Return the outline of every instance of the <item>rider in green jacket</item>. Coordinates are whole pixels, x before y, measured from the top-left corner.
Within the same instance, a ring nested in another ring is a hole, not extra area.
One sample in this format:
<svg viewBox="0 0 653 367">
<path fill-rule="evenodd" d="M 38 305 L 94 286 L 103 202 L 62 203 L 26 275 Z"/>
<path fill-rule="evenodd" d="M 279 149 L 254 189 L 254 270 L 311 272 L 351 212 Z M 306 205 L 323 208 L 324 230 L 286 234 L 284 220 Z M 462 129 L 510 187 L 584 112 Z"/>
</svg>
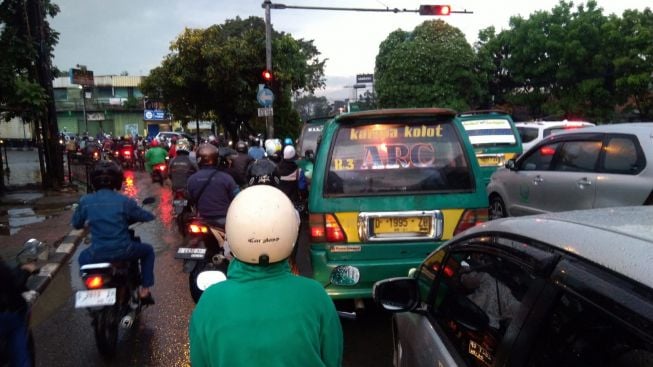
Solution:
<svg viewBox="0 0 653 367">
<path fill-rule="evenodd" d="M 151 174 L 153 166 L 160 163 L 166 163 L 166 158 L 168 154 L 168 151 L 159 146 L 159 142 L 156 138 L 151 141 L 150 147 L 145 154 L 145 167 L 147 172 Z"/>
<path fill-rule="evenodd" d="M 246 189 L 236 196 L 229 209 L 226 221 L 226 232 L 229 237 L 229 245 L 235 258 L 229 265 L 227 280 L 213 285 L 204 292 L 192 315 L 190 326 L 190 345 L 191 363 L 194 367 L 209 366 L 330 366 L 340 366 L 342 361 L 343 343 L 341 325 L 333 303 L 320 284 L 311 279 L 294 275 L 290 271 L 288 260 L 296 241 L 299 225 L 299 217 L 290 200 L 279 190 L 271 186 L 257 185 Z"/>
</svg>

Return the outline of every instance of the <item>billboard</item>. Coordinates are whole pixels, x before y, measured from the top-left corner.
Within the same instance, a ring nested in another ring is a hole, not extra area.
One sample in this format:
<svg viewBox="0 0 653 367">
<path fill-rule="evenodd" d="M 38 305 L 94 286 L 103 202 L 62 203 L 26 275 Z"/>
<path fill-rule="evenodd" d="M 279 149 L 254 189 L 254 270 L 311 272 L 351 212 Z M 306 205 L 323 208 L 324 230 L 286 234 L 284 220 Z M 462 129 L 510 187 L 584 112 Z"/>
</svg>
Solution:
<svg viewBox="0 0 653 367">
<path fill-rule="evenodd" d="M 88 70 L 84 69 L 79 69 L 71 68 L 69 73 L 70 77 L 70 84 L 77 84 L 85 86 L 90 86 L 94 85 L 94 80 L 93 71 Z"/>
<path fill-rule="evenodd" d="M 144 120 L 148 120 L 149 121 L 153 120 L 157 121 L 164 120 L 168 120 L 168 118 L 167 114 L 165 110 L 146 110 L 148 109 L 144 110 Z"/>
</svg>

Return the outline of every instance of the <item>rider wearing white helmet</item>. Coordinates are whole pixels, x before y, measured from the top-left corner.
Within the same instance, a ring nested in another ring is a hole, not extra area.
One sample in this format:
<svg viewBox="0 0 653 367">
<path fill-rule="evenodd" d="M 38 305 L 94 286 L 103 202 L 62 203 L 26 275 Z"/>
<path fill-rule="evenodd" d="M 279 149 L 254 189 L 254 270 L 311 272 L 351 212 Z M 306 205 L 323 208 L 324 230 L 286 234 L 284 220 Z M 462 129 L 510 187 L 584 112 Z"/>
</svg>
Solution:
<svg viewBox="0 0 653 367">
<path fill-rule="evenodd" d="M 191 362 L 193 366 L 341 366 L 343 345 L 341 325 L 333 303 L 320 284 L 311 279 L 291 274 L 287 259 L 291 254 L 297 238 L 299 226 L 299 217 L 292 204 L 284 193 L 270 185 L 256 185 L 242 191 L 233 201 L 227 213 L 226 230 L 232 253 L 235 257 L 229 266 L 227 280 L 213 285 L 204 292 L 193 313 L 190 324 L 190 346 Z"/>
</svg>

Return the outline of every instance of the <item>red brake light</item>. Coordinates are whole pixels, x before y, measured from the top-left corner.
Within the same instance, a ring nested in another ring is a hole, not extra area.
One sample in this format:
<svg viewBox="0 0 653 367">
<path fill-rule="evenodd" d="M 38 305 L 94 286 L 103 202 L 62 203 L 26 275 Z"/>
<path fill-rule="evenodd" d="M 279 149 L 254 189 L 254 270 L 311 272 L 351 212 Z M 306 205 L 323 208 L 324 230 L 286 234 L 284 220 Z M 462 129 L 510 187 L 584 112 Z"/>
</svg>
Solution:
<svg viewBox="0 0 653 367">
<path fill-rule="evenodd" d="M 326 228 L 326 236 L 327 242 L 342 242 L 346 241 L 346 237 L 344 232 L 334 215 L 330 214 L 325 214 Z"/>
<path fill-rule="evenodd" d="M 104 284 L 104 280 L 102 276 L 100 275 L 90 275 L 92 276 L 88 276 L 85 280 L 85 284 L 88 289 L 97 289 L 102 288 Z"/>
<path fill-rule="evenodd" d="M 309 219 L 309 224 L 311 240 L 313 242 L 322 242 L 326 241 L 326 232 L 324 222 L 324 218 L 323 214 L 310 214 Z"/>
<path fill-rule="evenodd" d="M 454 235 L 464 231 L 477 225 L 488 220 L 488 209 L 466 209 L 463 213 L 459 222 L 455 230 L 454 231 Z"/>
<path fill-rule="evenodd" d="M 451 267 L 449 266 L 445 266 L 443 272 L 444 276 L 449 278 L 453 276 L 455 274 L 455 270 Z M 441 266 L 440 262 L 437 262 L 432 265 L 432 269 L 436 272 L 439 272 Z"/>
<path fill-rule="evenodd" d="M 208 233 L 208 227 L 197 223 L 191 223 L 190 225 L 189 223 L 188 229 L 189 233 L 196 234 L 204 234 Z"/>
<path fill-rule="evenodd" d="M 166 170 L 166 166 L 164 165 L 159 165 L 158 168 L 160 171 L 164 171 Z"/>
<path fill-rule="evenodd" d="M 131 151 L 127 150 L 126 149 L 123 153 L 124 155 L 129 156 L 131 155 Z"/>
<path fill-rule="evenodd" d="M 184 199 L 185 197 L 184 191 L 182 190 L 178 190 L 176 191 L 175 192 L 175 199 Z"/>
<path fill-rule="evenodd" d="M 555 154 L 555 148 L 554 148 L 550 146 L 544 146 L 540 148 L 540 154 L 543 156 L 551 156 Z"/>
</svg>

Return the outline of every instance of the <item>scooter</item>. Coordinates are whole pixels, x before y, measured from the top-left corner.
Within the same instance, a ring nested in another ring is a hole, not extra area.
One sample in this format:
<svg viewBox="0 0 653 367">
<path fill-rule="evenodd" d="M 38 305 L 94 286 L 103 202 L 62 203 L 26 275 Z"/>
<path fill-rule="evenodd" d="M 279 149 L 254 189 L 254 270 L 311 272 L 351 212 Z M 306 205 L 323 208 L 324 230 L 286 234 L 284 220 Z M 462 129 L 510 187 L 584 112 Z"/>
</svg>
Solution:
<svg viewBox="0 0 653 367">
<path fill-rule="evenodd" d="M 183 268 L 184 272 L 189 273 L 189 288 L 191 296 L 196 304 L 204 290 L 197 285 L 198 277 L 202 272 L 209 271 L 219 271 L 226 274 L 229 263 L 229 253 L 224 226 L 224 222 L 220 223 L 210 223 L 198 217 L 192 217 L 188 225 L 187 230 L 190 237 L 188 241 L 188 247 L 179 247 L 174 258 L 184 260 L 184 264 Z"/>
<path fill-rule="evenodd" d="M 80 267 L 81 277 L 87 290 L 77 291 L 75 297 L 75 307 L 87 309 L 92 319 L 92 324 L 97 347 L 102 356 L 109 358 L 115 355 L 120 328 L 129 329 L 137 322 L 141 311 L 147 306 L 142 304 L 139 295 L 139 288 L 141 280 L 140 261 L 122 261 L 87 264 Z M 135 235 L 134 228 L 129 228 L 130 235 L 134 241 L 140 241 L 139 237 Z M 150 197 L 143 200 L 142 205 L 152 204 L 156 199 Z"/>
<path fill-rule="evenodd" d="M 168 171 L 167 173 L 168 168 L 166 163 L 158 163 L 153 166 L 151 175 L 152 183 L 154 183 L 158 182 L 162 187 L 164 184 L 164 182 L 168 176 Z"/>
<path fill-rule="evenodd" d="M 39 256 L 39 255 L 48 250 L 48 248 L 46 244 L 35 239 L 28 239 L 23 245 L 23 249 L 15 256 L 15 266 L 20 267 L 25 264 L 35 262 Z M 28 344 L 27 346 L 31 365 L 35 365 L 35 350 L 33 334 L 29 327 L 31 314 L 31 308 L 38 294 L 34 291 L 25 291 L 22 295 L 27 304 L 27 309 L 24 316 L 24 321 L 28 331 Z M 9 358 L 12 352 L 9 340 L 0 337 L 0 366 L 9 366 L 11 361 Z"/>
</svg>

